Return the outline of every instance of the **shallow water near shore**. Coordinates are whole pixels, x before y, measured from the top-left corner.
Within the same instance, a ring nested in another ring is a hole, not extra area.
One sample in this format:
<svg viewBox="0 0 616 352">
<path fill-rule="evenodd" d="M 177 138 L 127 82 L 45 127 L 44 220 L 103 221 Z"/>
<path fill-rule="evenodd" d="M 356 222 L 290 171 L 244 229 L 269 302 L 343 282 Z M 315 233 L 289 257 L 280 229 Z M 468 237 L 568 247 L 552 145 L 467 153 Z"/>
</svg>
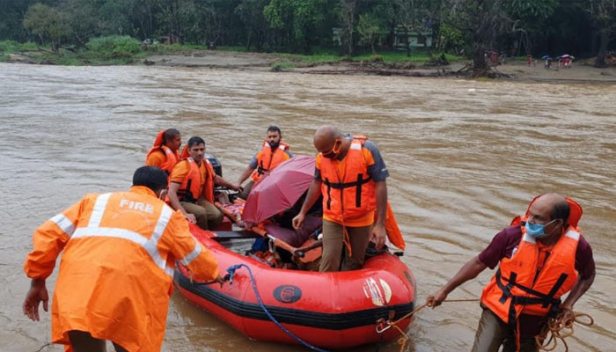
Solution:
<svg viewBox="0 0 616 352">
<path fill-rule="evenodd" d="M 616 304 L 610 292 L 615 292 L 616 242 L 610 231 L 616 227 L 616 114 L 614 85 L 554 84 L 390 77 L 306 75 L 291 73 L 158 67 L 70 67 L 0 64 L 0 190 L 4 197 L 0 220 L 0 326 L 0 351 L 36 351 L 50 339 L 49 312 L 36 324 L 21 314 L 21 305 L 29 284 L 22 270 L 23 261 L 31 246 L 31 234 L 36 227 L 88 193 L 128 189 L 134 169 L 141 165 L 157 131 L 173 126 L 181 130 L 184 143 L 193 134 L 205 138 L 208 152 L 220 158 L 225 177 L 235 182 L 262 140 L 268 125 L 278 124 L 295 154 L 313 154 L 312 137 L 316 126 L 333 123 L 346 132 L 368 134 L 380 149 L 392 177 L 388 181 L 389 197 L 408 244 L 403 261 L 413 270 L 418 283 L 418 305 L 483 248 L 516 215 L 523 212 L 532 196 L 554 190 L 576 199 L 585 210 L 579 226 L 593 248 L 598 272 L 593 286 L 574 308 L 595 317 L 594 327 L 578 327 L 569 342 L 570 351 L 616 351 Z M 171 302 L 163 351 L 299 351 L 303 348 L 251 341 L 174 293 Z M 409 351 L 470 351 L 480 311 L 477 303 L 447 303 L 434 310 L 422 310 L 409 329 Z M 489 270 L 452 293 L 449 298 L 477 298 L 493 273 Z M 357 351 L 399 351 L 395 341 L 387 344 L 362 347 Z M 48 280 L 51 291 L 58 272 Z M 61 351 L 61 347 L 47 347 L 42 351 Z"/>
</svg>

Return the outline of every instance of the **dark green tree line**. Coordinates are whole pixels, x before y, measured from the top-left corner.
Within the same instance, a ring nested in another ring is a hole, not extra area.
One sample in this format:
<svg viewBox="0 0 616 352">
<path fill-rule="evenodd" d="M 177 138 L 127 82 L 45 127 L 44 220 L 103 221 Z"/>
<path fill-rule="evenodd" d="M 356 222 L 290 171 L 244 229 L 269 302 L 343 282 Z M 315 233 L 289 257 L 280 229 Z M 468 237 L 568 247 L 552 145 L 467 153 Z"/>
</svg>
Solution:
<svg viewBox="0 0 616 352">
<path fill-rule="evenodd" d="M 173 43 L 203 44 L 244 46 L 248 50 L 310 53 L 316 47 L 338 48 L 341 54 L 394 49 L 394 43 L 411 56 L 411 44 L 407 38 L 405 49 L 400 46 L 400 37 L 408 38 L 411 33 L 421 36 L 430 32 L 434 50 L 472 53 L 475 66 L 480 67 L 485 64 L 483 57 L 485 50 L 497 50 L 516 55 L 532 54 L 537 55 L 567 53 L 580 55 L 597 56 L 597 65 L 604 65 L 607 53 L 616 43 L 616 0 L 0 0 L 0 40 L 33 41 L 50 45 L 55 50 L 62 46 L 83 47 L 90 38 L 113 35 L 127 35 L 140 39 L 163 40 Z"/>
</svg>

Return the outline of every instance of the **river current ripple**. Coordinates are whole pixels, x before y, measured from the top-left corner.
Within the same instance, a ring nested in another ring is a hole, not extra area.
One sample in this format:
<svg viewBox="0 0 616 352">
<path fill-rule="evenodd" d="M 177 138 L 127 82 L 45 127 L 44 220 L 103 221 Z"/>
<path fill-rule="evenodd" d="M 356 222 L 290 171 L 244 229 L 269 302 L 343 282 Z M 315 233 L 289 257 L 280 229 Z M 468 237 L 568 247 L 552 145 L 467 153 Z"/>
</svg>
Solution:
<svg viewBox="0 0 616 352">
<path fill-rule="evenodd" d="M 577 328 L 569 344 L 572 351 L 616 351 L 616 302 L 609 292 L 616 292 L 616 241 L 610 233 L 616 226 L 616 163 L 616 119 L 614 105 L 616 90 L 610 85 L 574 85 L 385 77 L 308 75 L 264 72 L 151 67 L 67 67 L 0 64 L 0 191 L 4 198 L 0 219 L 0 351 L 35 351 L 50 340 L 50 313 L 43 313 L 42 322 L 32 323 L 21 312 L 21 305 L 29 284 L 21 268 L 26 254 L 31 248 L 31 234 L 36 227 L 87 193 L 128 189 L 134 169 L 141 165 L 157 130 L 172 127 L 182 130 L 184 142 L 194 134 L 205 138 L 208 150 L 222 161 L 225 175 L 234 182 L 258 147 L 269 124 L 278 124 L 295 154 L 313 154 L 312 137 L 316 126 L 333 123 L 346 132 L 368 134 L 380 149 L 390 171 L 389 196 L 408 244 L 403 260 L 416 274 L 420 304 L 481 249 L 516 215 L 523 212 L 532 196 L 554 190 L 576 199 L 584 208 L 581 230 L 593 247 L 598 272 L 594 284 L 575 309 L 593 315 L 595 326 Z M 176 293 L 172 297 L 163 351 L 302 351 L 299 347 L 253 342 L 192 305 Z M 481 310 L 476 303 L 456 303 L 420 312 L 409 329 L 411 351 L 469 351 Z M 477 298 L 493 273 L 489 270 L 451 294 L 450 298 Z M 394 342 L 380 347 L 380 351 L 398 351 Z M 378 346 L 367 346 L 357 350 L 374 351 Z M 48 285 L 53 290 L 57 268 Z M 62 351 L 61 347 L 47 347 L 44 351 Z"/>
</svg>

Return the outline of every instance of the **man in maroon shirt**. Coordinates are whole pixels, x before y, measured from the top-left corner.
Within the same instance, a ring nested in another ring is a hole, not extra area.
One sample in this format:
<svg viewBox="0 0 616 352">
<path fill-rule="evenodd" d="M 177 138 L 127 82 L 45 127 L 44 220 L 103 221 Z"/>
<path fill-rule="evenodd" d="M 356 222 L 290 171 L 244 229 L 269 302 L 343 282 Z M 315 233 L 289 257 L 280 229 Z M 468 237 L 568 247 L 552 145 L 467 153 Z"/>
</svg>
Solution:
<svg viewBox="0 0 616 352">
<path fill-rule="evenodd" d="M 478 255 L 465 264 L 453 278 L 445 285 L 426 300 L 427 305 L 434 308 L 442 303 L 450 292 L 465 282 L 474 278 L 488 267 L 494 269 L 498 263 L 502 263 L 495 280 L 501 280 L 500 271 L 504 265 L 501 260 L 523 262 L 529 258 L 514 257 L 524 239 L 527 249 L 530 243 L 537 248 L 536 270 L 531 289 L 540 286 L 539 278 L 546 277 L 540 275 L 543 269 L 552 265 L 552 261 L 547 261 L 551 254 L 555 255 L 555 246 L 562 238 L 569 237 L 577 238 L 577 246 L 573 260 L 578 276 L 567 297 L 560 305 L 560 311 L 570 310 L 578 299 L 588 290 L 594 280 L 595 274 L 595 265 L 590 244 L 574 229 L 581 214 L 581 208 L 577 219 L 570 219 L 570 204 L 563 196 L 552 193 L 537 197 L 529 207 L 527 214 L 528 218 L 519 225 L 506 228 L 496 235 L 490 244 Z M 486 291 L 490 288 L 490 284 L 484 291 L 481 305 L 483 310 L 472 350 L 474 352 L 495 352 L 503 345 L 503 352 L 516 351 L 516 332 L 520 338 L 520 351 L 537 351 L 535 337 L 548 320 L 548 315 L 534 315 L 522 313 L 516 316 L 517 321 L 506 322 L 486 306 Z M 528 255 L 529 251 L 525 250 L 521 255 Z"/>
</svg>

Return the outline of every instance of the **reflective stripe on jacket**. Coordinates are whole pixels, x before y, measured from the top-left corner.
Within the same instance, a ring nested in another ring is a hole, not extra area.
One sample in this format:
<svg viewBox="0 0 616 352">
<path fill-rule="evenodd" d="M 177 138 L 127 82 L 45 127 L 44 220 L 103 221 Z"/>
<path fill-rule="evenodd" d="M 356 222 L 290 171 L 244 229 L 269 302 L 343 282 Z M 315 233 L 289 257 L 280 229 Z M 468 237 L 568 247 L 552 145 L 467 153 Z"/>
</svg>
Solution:
<svg viewBox="0 0 616 352">
<path fill-rule="evenodd" d="M 367 138 L 354 137 L 346 156 L 342 161 L 322 157 L 321 152 L 317 156 L 317 164 L 320 164 L 320 171 L 322 183 L 321 189 L 323 196 L 323 212 L 331 219 L 342 224 L 344 219 L 356 218 L 376 209 L 375 183 L 368 173 L 368 166 L 362 151 L 363 145 Z M 339 163 L 343 163 L 342 174 L 340 174 Z"/>
<path fill-rule="evenodd" d="M 177 193 L 181 201 L 196 203 L 199 198 L 202 197 L 212 204 L 214 203 L 214 177 L 215 173 L 211 164 L 206 158 L 201 162 L 205 164 L 206 171 L 205 174 L 205 182 L 203 182 L 202 176 L 199 165 L 190 157 L 183 161 L 189 163 L 190 171 L 184 179 Z"/>
<path fill-rule="evenodd" d="M 527 314 L 543 316 L 551 316 L 557 314 L 560 303 L 560 297 L 571 290 L 577 281 L 578 274 L 575 268 L 575 257 L 580 235 L 579 230 L 571 226 L 552 248 L 545 248 L 532 237 L 526 233 L 524 226 L 526 217 L 522 221 L 522 238 L 518 247 L 513 253 L 511 258 L 503 258 L 500 263 L 499 268 L 489 284 L 484 288 L 481 300 L 484 305 L 505 322 L 514 324 L 520 314 Z M 540 251 L 547 251 L 544 255 L 540 257 Z M 542 258 L 543 263 L 538 261 Z"/>
<path fill-rule="evenodd" d="M 87 195 L 79 202 L 52 218 L 37 229 L 33 236 L 34 250 L 28 255 L 23 269 L 29 278 L 44 279 L 51 275 L 60 252 L 64 249 L 52 302 L 52 342 L 68 344 L 68 332 L 72 330 L 89 331 L 95 338 L 111 340 L 131 351 L 159 351 L 163 340 L 174 265 L 177 260 L 188 266 L 197 280 L 211 280 L 218 276 L 218 262 L 189 232 L 187 223 L 181 213 L 173 211 L 148 188 L 137 186 L 126 192 Z"/>
<path fill-rule="evenodd" d="M 285 142 L 280 142 L 279 146 L 273 152 L 267 140 L 266 142 L 265 140 L 262 150 L 259 151 L 256 156 L 257 164 L 257 168 L 252 174 L 252 180 L 256 182 L 261 179 L 263 175 L 267 172 L 272 170 L 280 164 L 285 161 L 290 159 L 289 155 L 285 152 L 290 148 Z"/>
</svg>

